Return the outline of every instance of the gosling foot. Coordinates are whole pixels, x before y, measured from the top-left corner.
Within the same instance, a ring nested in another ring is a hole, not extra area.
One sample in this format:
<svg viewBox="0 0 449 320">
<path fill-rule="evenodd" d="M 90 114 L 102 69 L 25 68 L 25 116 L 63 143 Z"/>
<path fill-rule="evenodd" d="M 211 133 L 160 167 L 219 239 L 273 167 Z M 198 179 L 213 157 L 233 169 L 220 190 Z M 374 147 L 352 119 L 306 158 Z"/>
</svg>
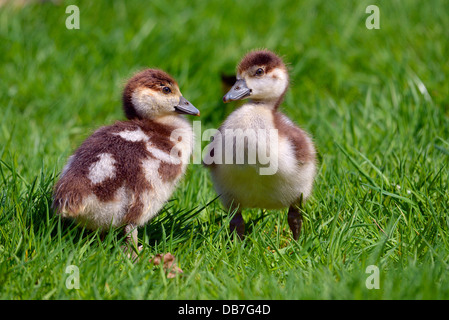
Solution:
<svg viewBox="0 0 449 320">
<path fill-rule="evenodd" d="M 183 270 L 177 266 L 175 259 L 175 258 L 171 253 L 167 253 L 165 254 L 158 254 L 152 258 L 150 259 L 150 263 L 154 264 L 156 266 L 162 265 L 164 271 L 167 275 L 167 278 L 173 278 L 178 274 L 183 273 Z"/>
</svg>

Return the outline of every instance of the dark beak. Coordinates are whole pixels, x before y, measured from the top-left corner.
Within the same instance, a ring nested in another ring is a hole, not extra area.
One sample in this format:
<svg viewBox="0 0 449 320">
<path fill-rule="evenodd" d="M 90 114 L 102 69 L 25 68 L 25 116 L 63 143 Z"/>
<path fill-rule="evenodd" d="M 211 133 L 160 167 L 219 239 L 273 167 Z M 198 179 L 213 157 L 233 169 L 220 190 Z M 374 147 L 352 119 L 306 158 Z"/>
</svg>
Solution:
<svg viewBox="0 0 449 320">
<path fill-rule="evenodd" d="M 175 106 L 175 109 L 177 113 L 184 114 L 200 116 L 200 111 L 193 106 L 189 101 L 182 96 L 181 96 L 177 106 Z"/>
<path fill-rule="evenodd" d="M 245 98 L 249 96 L 251 93 L 251 89 L 247 88 L 246 81 L 242 79 L 239 80 L 237 80 L 233 86 L 229 91 L 223 98 L 223 102 L 225 103 L 236 100 L 240 100 Z"/>
</svg>

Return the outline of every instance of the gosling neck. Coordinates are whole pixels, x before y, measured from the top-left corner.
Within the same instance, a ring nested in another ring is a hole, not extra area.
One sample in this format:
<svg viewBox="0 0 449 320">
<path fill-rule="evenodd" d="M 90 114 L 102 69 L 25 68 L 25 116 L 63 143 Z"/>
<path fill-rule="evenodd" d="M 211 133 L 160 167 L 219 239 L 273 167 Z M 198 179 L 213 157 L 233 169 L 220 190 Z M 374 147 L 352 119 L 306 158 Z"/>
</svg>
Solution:
<svg viewBox="0 0 449 320">
<path fill-rule="evenodd" d="M 275 110 L 277 110 L 282 102 L 283 102 L 285 94 L 286 94 L 286 89 L 282 94 L 281 96 L 269 99 L 258 99 L 250 98 L 250 103 L 267 107 L 270 109 Z"/>
</svg>

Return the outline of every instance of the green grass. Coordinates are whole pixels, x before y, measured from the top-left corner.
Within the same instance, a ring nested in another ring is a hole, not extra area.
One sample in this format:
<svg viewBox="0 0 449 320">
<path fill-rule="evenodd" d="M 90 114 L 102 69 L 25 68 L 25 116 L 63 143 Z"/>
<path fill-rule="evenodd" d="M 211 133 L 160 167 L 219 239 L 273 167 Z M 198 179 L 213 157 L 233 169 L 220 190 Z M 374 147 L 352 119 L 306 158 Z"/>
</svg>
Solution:
<svg viewBox="0 0 449 320">
<path fill-rule="evenodd" d="M 365 29 L 366 7 L 371 1 L 250 1 L 244 2 L 172 1 L 168 2 L 82 1 L 0 7 L 0 109 L 0 299 L 449 299 L 449 190 L 449 106 L 448 99 L 449 5 L 447 1 L 379 1 L 381 30 Z M 55 216 L 50 208 L 52 187 L 68 156 L 96 128 L 124 118 L 120 103 L 122 83 L 136 71 L 147 66 L 165 69 L 177 79 L 184 95 L 201 110 L 202 129 L 216 127 L 236 105 L 223 105 L 220 72 L 232 73 L 237 62 L 248 50 L 262 47 L 278 51 L 290 64 L 291 88 L 283 105 L 284 112 L 313 135 L 319 154 L 320 163 L 313 196 L 307 204 L 303 231 L 298 242 L 291 240 L 285 212 L 252 210 L 245 213 L 252 231 L 244 241 L 234 241 L 228 230 L 229 215 L 216 198 L 208 172 L 201 166 L 192 164 L 178 189 L 157 218 L 139 231 L 139 240 L 145 246 L 137 263 L 132 263 L 119 248 L 124 239 L 113 229 L 102 241 L 98 232 L 90 232 Z M 155 254 L 169 251 L 175 255 L 185 274 L 174 279 L 166 279 L 161 269 L 152 267 L 147 261 Z M 81 14 L 81 29 L 67 31 L 65 6 L 77 3 Z M 374 264 L 380 269 L 380 289 L 367 290 L 365 269 Z M 80 274 L 80 289 L 67 289 L 68 265 L 78 266 Z"/>
</svg>

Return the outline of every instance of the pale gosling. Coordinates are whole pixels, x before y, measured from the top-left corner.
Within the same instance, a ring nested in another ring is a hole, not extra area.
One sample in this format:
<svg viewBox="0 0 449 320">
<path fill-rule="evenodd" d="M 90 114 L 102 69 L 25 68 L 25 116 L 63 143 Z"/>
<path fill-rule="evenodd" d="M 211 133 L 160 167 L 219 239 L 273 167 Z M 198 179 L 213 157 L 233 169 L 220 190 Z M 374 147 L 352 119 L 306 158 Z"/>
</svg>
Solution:
<svg viewBox="0 0 449 320">
<path fill-rule="evenodd" d="M 230 223 L 231 232 L 235 230 L 242 239 L 246 227 L 240 210 L 247 208 L 281 209 L 288 208 L 288 222 L 295 240 L 299 239 L 302 223 L 301 206 L 311 194 L 316 170 L 316 153 L 313 142 L 307 133 L 298 127 L 285 115 L 278 111 L 289 84 L 288 72 L 281 58 L 268 50 L 249 52 L 237 67 L 237 80 L 231 89 L 223 98 L 224 102 L 249 98 L 251 100 L 230 114 L 219 129 L 220 133 L 215 135 L 203 160 L 210 168 L 214 186 L 223 203 L 231 211 L 238 209 Z M 259 155 L 253 164 L 245 157 L 244 163 L 225 164 L 225 150 L 232 151 L 232 160 L 236 160 L 239 146 L 244 148 L 243 152 L 246 157 L 251 153 L 250 146 L 261 147 L 260 142 L 267 142 L 265 147 L 271 159 L 277 162 L 277 171 L 272 174 L 261 174 L 261 168 L 266 167 L 266 162 L 262 163 Z M 261 137 L 269 137 L 272 129 L 277 130 L 277 147 L 270 149 L 271 141 L 265 140 Z M 243 143 L 237 143 L 239 128 L 243 133 Z M 232 149 L 225 149 L 226 141 L 231 141 Z M 221 158 L 217 157 L 217 150 L 221 150 Z"/>
</svg>

